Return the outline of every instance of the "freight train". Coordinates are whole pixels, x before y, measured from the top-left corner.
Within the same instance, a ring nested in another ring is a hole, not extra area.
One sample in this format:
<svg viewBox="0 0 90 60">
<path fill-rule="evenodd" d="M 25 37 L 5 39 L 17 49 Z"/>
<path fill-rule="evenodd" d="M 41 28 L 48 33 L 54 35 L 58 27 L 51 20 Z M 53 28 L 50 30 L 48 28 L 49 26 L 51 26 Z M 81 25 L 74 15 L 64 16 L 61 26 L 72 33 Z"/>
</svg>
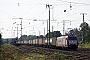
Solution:
<svg viewBox="0 0 90 60">
<path fill-rule="evenodd" d="M 31 45 L 41 47 L 39 46 L 44 47 L 56 48 L 65 49 L 77 49 L 78 47 L 78 40 L 76 36 L 71 36 L 65 35 L 63 36 L 50 38 L 50 41 L 49 38 L 46 38 L 42 37 L 44 38 L 39 38 L 31 40 L 26 40 L 19 42 L 16 43 L 18 44 L 27 44 L 31 46 Z"/>
</svg>

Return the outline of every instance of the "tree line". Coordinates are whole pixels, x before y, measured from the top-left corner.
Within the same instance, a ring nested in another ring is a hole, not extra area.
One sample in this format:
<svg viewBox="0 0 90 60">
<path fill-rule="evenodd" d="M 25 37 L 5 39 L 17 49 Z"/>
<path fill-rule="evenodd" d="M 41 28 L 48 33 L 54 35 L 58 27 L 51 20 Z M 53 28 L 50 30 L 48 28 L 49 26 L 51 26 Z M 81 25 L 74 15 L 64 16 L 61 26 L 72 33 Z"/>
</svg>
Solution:
<svg viewBox="0 0 90 60">
<path fill-rule="evenodd" d="M 48 32 L 45 36 L 41 35 L 40 36 L 32 35 L 30 35 L 26 36 L 28 35 L 23 35 L 18 39 L 27 40 L 31 40 L 39 38 L 44 38 L 48 37 L 49 39 L 49 34 Z M 55 32 L 50 32 L 50 38 L 55 37 L 60 37 L 61 35 L 60 31 L 53 31 Z"/>
<path fill-rule="evenodd" d="M 81 37 L 82 38 L 83 36 L 83 40 L 80 40 L 84 42 L 82 43 L 89 42 L 90 42 L 90 27 L 88 23 L 85 22 L 80 24 L 80 29 L 75 28 L 69 31 L 70 33 L 72 30 L 77 37 Z M 39 38 L 49 37 L 49 33 L 48 32 L 45 36 L 41 35 L 40 36 L 32 35 L 22 35 L 18 40 L 17 37 L 13 40 L 17 40 L 17 41 L 22 39 L 23 40 L 31 40 Z M 55 37 L 60 37 L 62 35 L 60 31 L 53 31 L 55 32 L 50 32 L 50 38 Z M 1 37 L 2 35 L 0 33 L 0 46 L 1 48 L 2 41 Z M 67 36 L 67 33 L 66 34 Z"/>
<path fill-rule="evenodd" d="M 74 31 L 74 33 L 77 37 L 81 37 L 82 38 L 83 36 L 83 42 L 90 42 L 90 27 L 88 23 L 85 22 L 80 24 L 80 29 L 76 28 L 73 29 L 68 32 L 73 31 Z M 28 35 L 23 35 L 22 38 L 22 40 L 30 40 L 38 38 L 36 37 L 40 38 L 45 37 L 49 37 L 49 33 L 48 32 L 45 36 L 41 35 L 40 36 L 32 35 L 26 36 Z M 55 32 L 50 32 L 50 38 L 54 37 L 58 37 L 62 35 L 60 31 L 53 31 Z M 21 38 L 21 37 L 19 38 L 20 40 Z M 66 33 L 66 35 L 67 35 L 67 34 Z"/>
<path fill-rule="evenodd" d="M 84 22 L 85 23 L 81 23 L 80 28 L 80 30 L 78 30 L 75 32 L 77 36 L 79 36 L 83 37 L 83 42 L 85 43 L 86 42 L 90 42 L 90 27 L 88 23 Z"/>
</svg>

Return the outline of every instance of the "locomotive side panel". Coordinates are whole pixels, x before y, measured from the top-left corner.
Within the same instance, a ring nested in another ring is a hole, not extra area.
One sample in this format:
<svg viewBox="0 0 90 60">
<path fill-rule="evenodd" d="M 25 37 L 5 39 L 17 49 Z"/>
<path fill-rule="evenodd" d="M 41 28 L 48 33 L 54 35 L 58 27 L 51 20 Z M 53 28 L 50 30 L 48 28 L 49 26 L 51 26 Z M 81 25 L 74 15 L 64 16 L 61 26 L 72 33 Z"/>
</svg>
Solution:
<svg viewBox="0 0 90 60">
<path fill-rule="evenodd" d="M 63 47 L 68 47 L 67 36 L 60 36 L 62 37 L 57 37 L 57 42 L 56 46 Z"/>
<path fill-rule="evenodd" d="M 62 45 L 62 38 L 61 37 L 57 37 L 56 46 L 60 47 L 59 46 L 61 47 Z"/>
<path fill-rule="evenodd" d="M 62 39 L 62 43 L 63 47 L 68 47 L 68 41 L 67 43 L 68 39 L 67 41 L 68 36 L 63 36 Z"/>
</svg>

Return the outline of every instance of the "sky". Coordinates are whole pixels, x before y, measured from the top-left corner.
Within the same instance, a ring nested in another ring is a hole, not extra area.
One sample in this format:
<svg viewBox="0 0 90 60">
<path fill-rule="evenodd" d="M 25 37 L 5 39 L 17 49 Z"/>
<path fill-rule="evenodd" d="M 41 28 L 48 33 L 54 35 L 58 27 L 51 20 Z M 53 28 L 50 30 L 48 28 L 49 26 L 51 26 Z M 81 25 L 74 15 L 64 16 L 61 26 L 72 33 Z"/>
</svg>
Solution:
<svg viewBox="0 0 90 60">
<path fill-rule="evenodd" d="M 85 14 L 84 18 L 86 23 L 90 24 L 90 0 L 0 0 L 0 33 L 1 33 L 3 38 L 6 38 L 17 37 L 17 25 L 18 27 L 18 35 L 20 38 L 21 30 L 21 19 L 19 18 L 23 18 L 22 21 L 22 35 L 32 35 L 30 34 L 37 35 L 44 35 L 44 27 L 45 29 L 45 35 L 47 32 L 47 21 L 49 18 L 49 10 L 48 6 L 46 9 L 46 4 L 53 5 L 51 6 L 50 7 L 50 22 L 51 20 L 50 25 L 50 31 L 52 31 L 52 25 L 53 27 L 53 31 L 60 31 L 63 35 L 63 19 L 65 22 L 65 30 L 67 30 L 69 28 L 79 28 L 80 25 L 83 21 L 83 17 L 82 13 L 86 13 Z M 66 12 L 63 11 L 66 10 Z"/>
</svg>

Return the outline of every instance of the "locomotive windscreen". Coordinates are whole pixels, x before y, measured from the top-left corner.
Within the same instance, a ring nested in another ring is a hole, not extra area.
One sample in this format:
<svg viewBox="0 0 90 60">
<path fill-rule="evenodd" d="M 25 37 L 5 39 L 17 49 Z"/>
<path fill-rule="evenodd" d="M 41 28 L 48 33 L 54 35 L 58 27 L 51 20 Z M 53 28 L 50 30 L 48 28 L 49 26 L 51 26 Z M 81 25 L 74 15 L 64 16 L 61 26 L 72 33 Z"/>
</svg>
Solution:
<svg viewBox="0 0 90 60">
<path fill-rule="evenodd" d="M 75 37 L 68 37 L 69 40 L 77 40 L 77 38 Z"/>
<path fill-rule="evenodd" d="M 77 37 L 68 37 L 69 43 L 70 44 L 77 44 Z"/>
</svg>

